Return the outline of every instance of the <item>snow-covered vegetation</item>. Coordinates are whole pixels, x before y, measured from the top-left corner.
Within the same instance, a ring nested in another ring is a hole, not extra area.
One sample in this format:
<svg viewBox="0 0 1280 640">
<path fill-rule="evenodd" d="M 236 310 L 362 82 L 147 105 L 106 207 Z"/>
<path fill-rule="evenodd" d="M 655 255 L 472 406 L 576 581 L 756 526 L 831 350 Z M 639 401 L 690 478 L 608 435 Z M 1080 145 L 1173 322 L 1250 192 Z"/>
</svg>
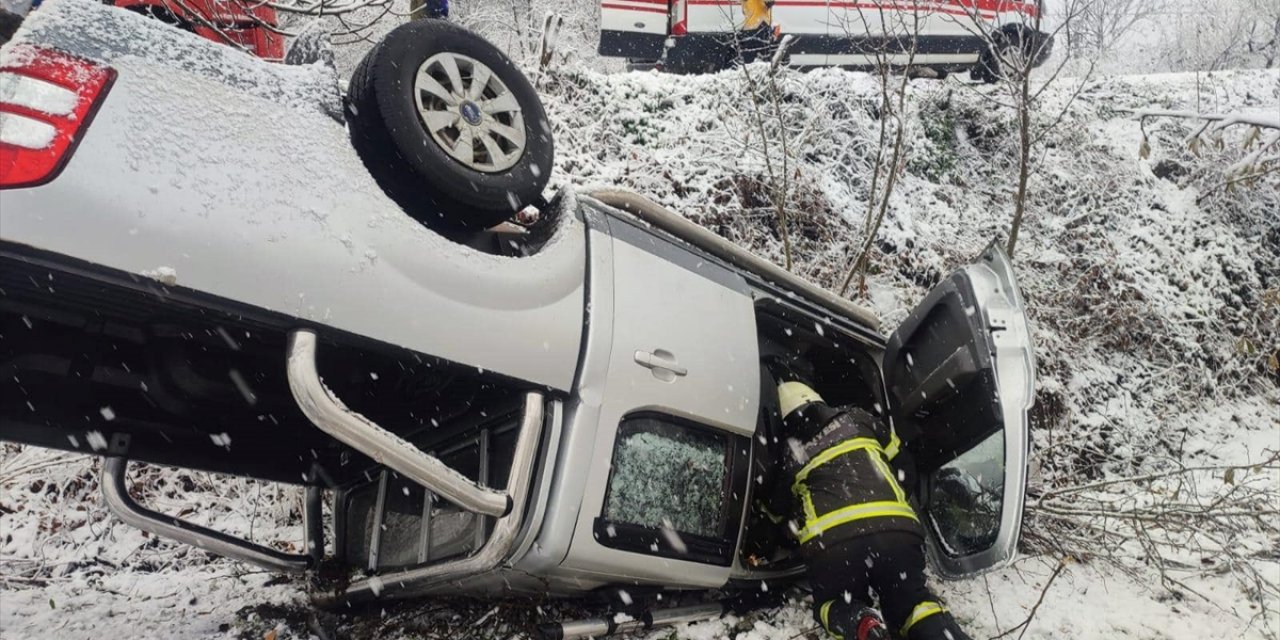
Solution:
<svg viewBox="0 0 1280 640">
<path fill-rule="evenodd" d="M 1073 638 L 1187 639 L 1280 637 L 1280 202 L 1280 171 L 1260 172 L 1245 180 L 1232 168 L 1263 141 L 1247 125 L 1200 136 L 1201 122 L 1178 118 L 1137 118 L 1143 109 L 1243 114 L 1280 120 L 1280 69 L 1059 78 L 1045 90 L 1033 114 L 1035 137 L 1025 216 L 1014 259 L 1032 316 L 1039 363 L 1032 474 L 1022 560 L 977 581 L 939 585 L 954 612 L 978 637 Z M 1017 121 L 994 89 L 958 79 L 910 81 L 894 123 L 906 141 L 882 224 L 869 239 L 883 91 L 875 75 L 838 70 L 780 71 L 771 86 L 761 85 L 766 65 L 695 77 L 613 72 L 590 56 L 589 11 L 570 21 L 562 54 L 548 69 L 532 69 L 538 14 L 527 7 L 507 21 L 497 11 L 464 5 L 459 13 L 530 65 L 557 135 L 556 183 L 563 189 L 623 186 L 643 193 L 716 232 L 782 264 L 786 238 L 795 272 L 836 291 L 843 289 L 863 245 L 870 246 L 866 284 L 847 288 L 892 328 L 938 279 L 1009 233 L 1017 175 Z M 301 585 L 138 532 L 113 519 L 98 500 L 97 463 L 84 456 L 0 444 L 0 636 L 86 638 L 118 633 L 157 638 L 521 637 L 538 621 L 583 613 L 573 603 L 410 602 L 346 617 L 307 609 Z M 155 508 L 261 541 L 298 541 L 302 493 L 194 472 L 148 468 L 132 475 L 135 493 Z M 691 640 L 820 637 L 799 590 L 781 607 L 650 635 Z M 785 217 L 777 214 L 778 178 L 785 179 Z M 785 157 L 787 170 L 780 175 L 768 165 Z"/>
</svg>

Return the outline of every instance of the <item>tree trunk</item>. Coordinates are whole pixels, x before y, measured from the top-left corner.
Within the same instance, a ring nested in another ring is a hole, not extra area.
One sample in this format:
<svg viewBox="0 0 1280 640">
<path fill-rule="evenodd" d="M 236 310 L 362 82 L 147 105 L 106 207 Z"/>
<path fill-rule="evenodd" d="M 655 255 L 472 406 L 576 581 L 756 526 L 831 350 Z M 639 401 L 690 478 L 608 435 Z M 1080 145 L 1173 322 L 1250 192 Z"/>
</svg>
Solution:
<svg viewBox="0 0 1280 640">
<path fill-rule="evenodd" d="M 1015 196 L 1015 211 L 1006 252 L 1012 260 L 1026 208 L 1027 190 L 1030 167 L 1031 154 L 1030 87 L 1030 73 L 1024 73 L 1019 86 L 1020 92 L 1017 103 L 1019 122 L 1019 171 L 1017 188 Z"/>
</svg>

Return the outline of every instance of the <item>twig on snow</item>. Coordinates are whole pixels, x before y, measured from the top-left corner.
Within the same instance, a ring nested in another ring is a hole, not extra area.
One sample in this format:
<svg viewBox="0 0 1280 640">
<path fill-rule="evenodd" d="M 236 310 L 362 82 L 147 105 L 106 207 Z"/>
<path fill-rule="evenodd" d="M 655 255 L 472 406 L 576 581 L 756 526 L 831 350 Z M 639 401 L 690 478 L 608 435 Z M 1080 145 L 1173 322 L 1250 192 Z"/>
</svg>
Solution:
<svg viewBox="0 0 1280 640">
<path fill-rule="evenodd" d="M 1038 600 L 1033 606 L 1025 620 L 1011 628 L 989 639 L 996 640 L 1011 635 L 1013 632 L 1021 630 L 1018 636 L 1019 640 L 1024 636 L 1035 616 L 1039 608 L 1043 603 L 1050 588 L 1055 580 L 1067 566 L 1070 561 L 1070 557 L 1063 557 L 1058 563 L 1053 572 L 1049 577 L 1039 596 Z"/>
</svg>

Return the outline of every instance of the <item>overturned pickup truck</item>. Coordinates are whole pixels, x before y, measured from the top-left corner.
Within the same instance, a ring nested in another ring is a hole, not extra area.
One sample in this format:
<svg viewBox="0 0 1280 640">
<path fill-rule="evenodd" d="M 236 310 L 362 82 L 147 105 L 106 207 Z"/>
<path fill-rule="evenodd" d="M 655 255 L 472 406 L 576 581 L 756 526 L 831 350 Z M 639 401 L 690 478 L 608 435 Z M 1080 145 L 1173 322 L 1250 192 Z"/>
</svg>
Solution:
<svg viewBox="0 0 1280 640">
<path fill-rule="evenodd" d="M 885 338 L 873 315 L 762 260 L 639 195 L 610 190 L 537 199 L 550 166 L 532 140 L 551 146 L 540 104 L 518 71 L 476 37 L 466 53 L 409 47 L 393 31 L 357 71 L 340 112 L 324 104 L 334 78 L 324 65 L 276 66 L 130 14 L 80 0 L 49 0 L 0 53 L 0 147 L 6 153 L 0 203 L 0 439 L 104 456 L 103 496 L 113 512 L 134 526 L 271 570 L 302 573 L 337 565 L 345 576 L 316 593 L 325 602 L 449 593 L 577 595 L 603 589 L 725 590 L 796 578 L 803 568 L 785 546 L 768 546 L 777 525 L 747 517 L 761 471 L 763 423 L 777 419 L 775 386 L 759 355 L 784 349 L 813 364 L 815 388 L 833 404 L 855 405 L 888 418 L 919 466 L 914 498 L 927 524 L 934 567 L 948 578 L 970 575 L 1008 561 L 1015 550 L 1023 508 L 1034 363 L 1023 304 L 1008 260 L 996 245 L 939 284 L 897 330 Z M 129 496 L 125 477 L 134 461 L 232 474 L 306 487 L 305 554 L 284 553 L 150 510 Z M 431 175 L 463 176 L 477 185 L 405 206 L 418 190 L 394 160 Z M 494 223 L 529 204 L 541 212 L 529 226 Z M 391 55 L 402 55 L 403 83 L 376 72 Z M 506 202 L 511 173 L 537 179 Z M 415 129 L 385 125 L 397 114 L 411 114 Z"/>
</svg>

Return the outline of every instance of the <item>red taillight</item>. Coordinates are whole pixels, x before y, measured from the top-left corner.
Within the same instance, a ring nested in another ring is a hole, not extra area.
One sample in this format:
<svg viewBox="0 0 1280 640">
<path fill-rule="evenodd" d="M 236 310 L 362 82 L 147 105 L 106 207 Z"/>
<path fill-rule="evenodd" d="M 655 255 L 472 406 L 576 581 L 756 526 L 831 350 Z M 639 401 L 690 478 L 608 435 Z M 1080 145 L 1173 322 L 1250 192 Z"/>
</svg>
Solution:
<svg viewBox="0 0 1280 640">
<path fill-rule="evenodd" d="M 687 0 L 677 0 L 671 7 L 671 18 L 670 35 L 682 36 L 687 34 L 687 30 L 688 20 L 687 15 L 688 9 L 687 4 Z"/>
<path fill-rule="evenodd" d="M 115 70 L 100 64 L 51 50 L 20 44 L 4 52 L 4 61 L 0 63 L 0 189 L 35 186 L 53 179 L 65 164 L 115 76 Z"/>
</svg>

